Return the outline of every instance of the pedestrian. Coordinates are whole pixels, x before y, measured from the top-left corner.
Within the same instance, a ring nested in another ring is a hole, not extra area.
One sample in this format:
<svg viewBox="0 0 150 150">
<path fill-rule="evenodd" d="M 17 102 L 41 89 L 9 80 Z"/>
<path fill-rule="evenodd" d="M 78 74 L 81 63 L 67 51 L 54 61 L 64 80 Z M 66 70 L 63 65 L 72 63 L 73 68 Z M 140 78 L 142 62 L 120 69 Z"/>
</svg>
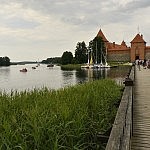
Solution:
<svg viewBox="0 0 150 150">
<path fill-rule="evenodd" d="M 137 66 L 140 72 L 140 69 L 141 61 L 139 60 L 138 59 Z"/>
<path fill-rule="evenodd" d="M 150 69 L 150 60 L 148 60 L 147 64 L 147 68 Z"/>
<path fill-rule="evenodd" d="M 145 70 L 147 65 L 146 64 L 146 59 L 144 59 L 143 62 L 143 67 Z"/>
</svg>

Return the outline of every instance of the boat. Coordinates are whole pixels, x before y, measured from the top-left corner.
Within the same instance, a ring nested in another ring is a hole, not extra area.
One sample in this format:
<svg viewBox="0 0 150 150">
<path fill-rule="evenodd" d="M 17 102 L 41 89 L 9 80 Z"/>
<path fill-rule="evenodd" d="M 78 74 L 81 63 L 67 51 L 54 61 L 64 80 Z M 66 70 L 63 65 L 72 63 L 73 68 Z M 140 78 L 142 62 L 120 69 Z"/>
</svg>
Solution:
<svg viewBox="0 0 150 150">
<path fill-rule="evenodd" d="M 97 41 L 96 43 L 96 60 L 94 66 L 94 68 L 99 68 L 99 65 L 97 61 Z"/>
<path fill-rule="evenodd" d="M 112 68 L 110 67 L 112 66 L 108 65 L 107 60 L 107 46 L 106 48 L 106 55 L 104 57 L 105 63 L 104 67 L 107 68 Z"/>
<path fill-rule="evenodd" d="M 84 69 L 89 69 L 89 64 L 84 64 L 86 65 L 82 65 L 81 68 Z"/>
<path fill-rule="evenodd" d="M 36 67 L 32 67 L 32 69 L 36 69 Z"/>
<path fill-rule="evenodd" d="M 112 68 L 110 67 L 112 66 L 108 65 L 107 60 L 107 47 L 106 50 L 106 54 L 105 56 L 102 50 L 102 43 L 101 46 L 101 53 L 100 58 L 101 56 L 100 61 L 100 63 L 97 62 L 97 41 L 96 43 L 96 57 L 95 64 L 93 63 L 92 50 L 91 53 L 91 59 L 89 59 L 89 51 L 88 54 L 88 63 L 82 66 L 81 67 L 81 68 L 92 69 L 99 69 L 108 68 Z M 104 64 L 102 60 L 102 59 L 104 58 Z"/>
<path fill-rule="evenodd" d="M 98 68 L 96 69 L 100 68 L 104 68 L 105 66 L 102 61 L 102 56 L 103 58 L 102 54 L 103 56 L 102 51 L 102 43 L 101 46 L 101 52 L 100 59 L 100 63 L 97 63 L 97 41 L 96 43 L 96 64 L 94 64 L 94 68 Z"/>
<path fill-rule="evenodd" d="M 98 66 L 98 68 L 112 68 L 110 67 L 112 66 L 108 65 L 107 60 L 107 47 L 106 50 L 106 54 L 105 56 L 102 50 L 102 47 L 101 49 L 101 62 Z M 103 57 L 105 62 L 103 64 L 102 59 L 102 55 Z"/>
<path fill-rule="evenodd" d="M 54 67 L 54 64 L 48 64 L 47 67 Z"/>
<path fill-rule="evenodd" d="M 19 71 L 21 72 L 27 72 L 27 70 L 28 69 L 24 68 Z"/>
<path fill-rule="evenodd" d="M 37 65 L 36 67 L 40 66 L 40 63 L 38 58 Z"/>
<path fill-rule="evenodd" d="M 94 68 L 93 58 L 92 55 L 92 50 L 91 53 L 91 58 L 89 58 L 89 50 L 88 52 L 88 60 L 87 64 L 81 66 L 81 68 L 90 69 Z"/>
</svg>

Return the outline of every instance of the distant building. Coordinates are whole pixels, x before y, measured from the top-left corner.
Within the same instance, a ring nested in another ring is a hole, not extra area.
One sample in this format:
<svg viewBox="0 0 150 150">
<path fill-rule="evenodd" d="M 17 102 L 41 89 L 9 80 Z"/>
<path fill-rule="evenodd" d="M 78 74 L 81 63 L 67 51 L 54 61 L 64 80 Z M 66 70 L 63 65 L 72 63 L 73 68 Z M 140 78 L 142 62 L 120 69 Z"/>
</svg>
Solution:
<svg viewBox="0 0 150 150">
<path fill-rule="evenodd" d="M 101 29 L 100 29 L 97 35 L 98 36 L 102 38 L 104 42 L 107 49 L 108 59 L 108 61 L 128 61 L 133 62 L 137 59 L 142 59 L 140 60 L 146 59 L 150 59 L 150 46 L 146 46 L 146 43 L 143 38 L 143 35 L 137 34 L 134 39 L 129 43 L 131 43 L 131 47 L 128 47 L 125 42 L 124 39 L 121 44 L 117 44 L 114 42 L 112 43 L 107 40 Z"/>
</svg>

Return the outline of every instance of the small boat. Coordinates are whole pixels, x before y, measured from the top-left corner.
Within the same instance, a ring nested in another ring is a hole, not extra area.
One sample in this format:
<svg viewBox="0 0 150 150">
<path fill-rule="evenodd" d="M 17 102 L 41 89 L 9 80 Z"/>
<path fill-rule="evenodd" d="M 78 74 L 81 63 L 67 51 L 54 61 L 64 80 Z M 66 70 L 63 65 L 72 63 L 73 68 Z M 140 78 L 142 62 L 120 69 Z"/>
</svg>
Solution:
<svg viewBox="0 0 150 150">
<path fill-rule="evenodd" d="M 28 69 L 24 68 L 19 71 L 21 72 L 27 72 L 27 70 Z"/>
<path fill-rule="evenodd" d="M 48 64 L 47 67 L 54 67 L 54 64 Z"/>
<path fill-rule="evenodd" d="M 96 67 L 94 65 L 86 64 L 80 67 L 83 69 L 92 69 Z"/>
<path fill-rule="evenodd" d="M 39 67 L 40 65 L 41 64 L 37 64 L 36 67 Z"/>
<path fill-rule="evenodd" d="M 32 69 L 36 69 L 36 67 L 32 67 Z"/>
</svg>

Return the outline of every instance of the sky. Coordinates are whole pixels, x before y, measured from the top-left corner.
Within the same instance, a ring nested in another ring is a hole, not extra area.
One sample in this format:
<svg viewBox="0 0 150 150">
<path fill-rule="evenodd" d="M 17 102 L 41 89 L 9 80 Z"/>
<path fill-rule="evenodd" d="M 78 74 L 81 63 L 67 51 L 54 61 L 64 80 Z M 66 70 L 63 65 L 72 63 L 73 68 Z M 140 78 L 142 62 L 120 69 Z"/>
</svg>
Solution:
<svg viewBox="0 0 150 150">
<path fill-rule="evenodd" d="M 12 62 L 17 61 L 40 61 L 52 57 L 61 57 L 64 51 L 71 51 L 74 55 L 76 46 L 78 42 L 86 41 L 85 42 L 88 46 L 89 41 L 94 39 L 101 27 L 104 34 L 109 41 L 119 44 L 124 40 L 129 47 L 131 41 L 136 35 L 138 33 L 143 34 L 143 38 L 147 43 L 150 47 L 150 0 L 0 0 L 0 57 L 8 56 Z"/>
</svg>

